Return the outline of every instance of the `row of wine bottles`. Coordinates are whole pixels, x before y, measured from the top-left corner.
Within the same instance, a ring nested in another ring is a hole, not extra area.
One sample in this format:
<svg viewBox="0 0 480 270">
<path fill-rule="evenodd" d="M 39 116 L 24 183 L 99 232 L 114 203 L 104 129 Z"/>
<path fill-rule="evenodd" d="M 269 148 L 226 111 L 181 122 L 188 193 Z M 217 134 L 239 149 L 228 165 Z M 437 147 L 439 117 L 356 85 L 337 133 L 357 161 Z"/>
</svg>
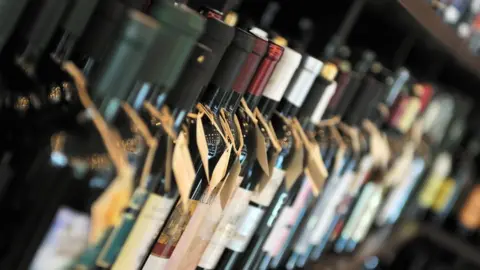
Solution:
<svg viewBox="0 0 480 270">
<path fill-rule="evenodd" d="M 469 105 L 460 98 L 441 92 L 429 83 L 417 83 L 406 68 L 391 72 L 378 62 L 374 51 L 363 51 L 359 60 L 352 64 L 343 48 L 318 58 L 289 49 L 287 40 L 258 28 L 243 29 L 233 26 L 232 17 L 207 7 L 196 12 L 185 5 L 166 0 L 154 1 L 32 0 L 19 0 L 5 5 L 4 36 L 0 36 L 0 119 L 6 123 L 0 150 L 0 206 L 7 217 L 0 231 L 1 269 L 257 269 L 304 267 L 308 261 L 317 260 L 327 251 L 353 252 L 375 226 L 385 226 L 396 222 L 417 186 L 425 187 L 418 197 L 425 209 L 436 209 L 440 203 L 443 217 L 447 217 L 468 181 L 462 174 L 473 171 L 473 158 L 477 153 L 477 134 L 464 136 Z M 460 217 L 466 227 L 476 231 L 480 221 L 474 188 Z M 433 175 L 420 185 L 426 171 Z M 463 149 L 458 144 L 468 141 Z"/>
</svg>

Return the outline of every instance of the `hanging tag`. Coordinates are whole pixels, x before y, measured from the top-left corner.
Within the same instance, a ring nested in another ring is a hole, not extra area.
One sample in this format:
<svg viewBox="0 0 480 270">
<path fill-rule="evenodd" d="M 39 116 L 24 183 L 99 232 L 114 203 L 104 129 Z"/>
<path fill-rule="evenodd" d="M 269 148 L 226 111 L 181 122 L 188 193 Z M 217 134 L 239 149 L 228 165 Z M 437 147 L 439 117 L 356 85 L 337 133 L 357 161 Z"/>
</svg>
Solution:
<svg viewBox="0 0 480 270">
<path fill-rule="evenodd" d="M 244 146 L 244 138 L 240 122 L 239 121 L 237 115 L 234 115 L 234 122 L 237 132 L 237 134 L 239 142 L 237 153 L 237 155 L 240 155 Z"/>
<path fill-rule="evenodd" d="M 270 126 L 261 113 L 258 109 L 257 107 L 255 110 L 255 113 L 256 117 L 261 124 L 264 129 L 269 137 L 270 141 L 272 145 L 276 150 L 278 152 L 280 152 L 282 148 L 275 133 L 273 128 Z"/>
<path fill-rule="evenodd" d="M 223 129 L 226 136 L 230 141 L 237 156 L 239 156 L 243 147 L 243 135 L 241 129 L 237 124 L 235 121 L 235 119 L 238 123 L 238 120 L 234 114 L 234 118 L 235 127 L 231 127 L 228 120 L 227 119 L 227 112 L 222 108 L 221 110 L 220 121 Z M 235 130 L 237 134 L 237 138 L 235 138 L 234 133 L 233 135 L 232 129 L 236 129 Z M 236 144 L 237 140 L 236 139 L 238 139 L 238 145 Z"/>
<path fill-rule="evenodd" d="M 270 175 L 270 168 L 268 163 L 269 163 L 267 155 L 267 148 L 265 140 L 266 140 L 263 134 L 263 133 L 258 125 L 255 126 L 256 147 L 255 151 L 256 153 L 256 157 L 259 164 L 265 174 Z"/>
<path fill-rule="evenodd" d="M 328 171 L 326 168 L 320 153 L 320 146 L 317 144 L 313 144 L 311 147 L 312 151 L 318 152 L 315 154 L 309 154 L 306 169 L 310 176 L 308 179 L 310 181 L 314 195 L 317 196 L 319 195 L 323 188 L 326 180 L 328 176 Z"/>
<path fill-rule="evenodd" d="M 211 180 L 209 184 L 207 193 L 209 197 L 210 196 L 217 186 L 224 178 L 227 172 L 228 165 L 230 157 L 230 154 L 232 150 L 232 146 L 233 145 L 229 144 L 217 163 L 213 171 Z"/>
<path fill-rule="evenodd" d="M 160 111 L 155 108 L 152 104 L 148 102 L 144 102 L 143 106 L 150 115 L 150 116 L 154 118 L 160 122 L 162 128 L 168 136 L 174 139 L 178 136 L 177 135 L 173 128 L 174 121 L 172 116 L 168 107 L 164 105 Z"/>
<path fill-rule="evenodd" d="M 179 135 L 176 141 L 175 146 L 173 153 L 173 171 L 179 191 L 181 197 L 183 209 L 185 212 L 188 211 L 188 206 L 190 193 L 195 177 L 195 171 L 184 133 L 182 131 Z"/>
<path fill-rule="evenodd" d="M 210 176 L 208 160 L 208 145 L 206 140 L 206 136 L 204 130 L 202 119 L 205 113 L 201 112 L 197 114 L 196 123 L 196 140 L 203 166 L 208 182 L 210 182 Z"/>
<path fill-rule="evenodd" d="M 312 175 L 313 175 L 316 182 L 318 182 L 314 185 L 320 189 L 323 185 L 324 180 L 328 177 L 328 171 L 325 166 L 321 153 L 319 144 L 314 139 L 310 139 L 305 132 L 299 123 L 298 119 L 294 118 L 293 120 L 293 124 L 301 138 L 304 146 L 307 151 L 308 155 L 307 165 L 310 169 Z"/>
<path fill-rule="evenodd" d="M 117 225 L 121 222 L 123 212 L 128 206 L 132 192 L 132 181 L 127 180 L 133 178 L 133 169 L 131 168 L 123 168 L 121 172 L 108 187 L 92 205 L 91 212 L 91 223 L 89 237 L 89 243 L 94 244 L 98 242 L 106 231 L 108 229 Z"/>
<path fill-rule="evenodd" d="M 374 166 L 379 166 L 386 169 L 389 160 L 390 152 L 388 144 L 383 137 L 380 132 L 374 124 L 368 120 L 365 120 L 363 123 L 364 128 L 368 131 L 369 135 L 370 143 L 370 154 L 373 158 Z"/>
<path fill-rule="evenodd" d="M 235 191 L 239 184 L 237 180 L 240 174 L 241 168 L 241 166 L 239 158 L 236 158 L 235 162 L 230 170 L 228 175 L 224 181 L 223 186 L 221 189 L 220 194 L 220 201 L 222 209 L 224 209 L 228 202 L 233 192 Z"/>
<path fill-rule="evenodd" d="M 269 160 L 268 164 L 269 170 L 267 175 L 267 173 L 263 173 L 255 189 L 258 194 L 260 194 L 263 190 L 270 180 L 271 177 L 280 152 L 276 152 L 275 150 Z"/>
<path fill-rule="evenodd" d="M 170 192 L 171 184 L 173 160 L 173 139 L 169 138 L 167 140 L 167 154 L 165 160 L 165 190 L 167 193 Z M 188 142 L 186 142 L 187 146 L 188 149 Z"/>
<path fill-rule="evenodd" d="M 402 153 L 395 161 L 390 169 L 386 174 L 383 181 L 383 184 L 388 187 L 397 185 L 403 181 L 408 178 L 407 175 L 410 171 L 410 167 L 412 163 L 414 158 L 415 149 L 415 145 L 411 140 L 404 145 Z"/>
<path fill-rule="evenodd" d="M 338 116 L 336 116 L 330 119 L 320 121 L 317 125 L 319 127 L 334 126 L 340 123 L 341 118 Z"/>
<path fill-rule="evenodd" d="M 346 146 L 342 139 L 340 134 L 338 130 L 337 130 L 335 126 L 329 126 L 329 129 L 331 133 L 333 138 L 337 144 L 338 145 L 338 149 L 335 156 L 335 163 L 333 169 L 334 174 L 335 174 L 340 170 L 342 159 L 343 161 L 346 151 Z"/>
<path fill-rule="evenodd" d="M 294 141 L 294 147 L 292 155 L 293 155 L 289 165 L 286 170 L 285 177 L 285 183 L 286 189 L 288 192 L 294 184 L 296 180 L 300 177 L 304 168 L 304 158 L 305 154 L 303 144 L 297 130 L 291 129 L 292 134 Z"/>
<path fill-rule="evenodd" d="M 351 127 L 343 123 L 339 123 L 338 127 L 343 131 L 349 136 L 351 140 L 352 146 L 354 153 L 359 154 L 361 150 L 360 142 L 359 133 L 358 129 L 354 127 Z"/>
<path fill-rule="evenodd" d="M 254 124 L 255 124 L 259 123 L 254 114 L 248 106 L 248 105 L 243 97 L 241 100 L 241 103 L 242 107 L 247 115 L 251 120 Z"/>
</svg>

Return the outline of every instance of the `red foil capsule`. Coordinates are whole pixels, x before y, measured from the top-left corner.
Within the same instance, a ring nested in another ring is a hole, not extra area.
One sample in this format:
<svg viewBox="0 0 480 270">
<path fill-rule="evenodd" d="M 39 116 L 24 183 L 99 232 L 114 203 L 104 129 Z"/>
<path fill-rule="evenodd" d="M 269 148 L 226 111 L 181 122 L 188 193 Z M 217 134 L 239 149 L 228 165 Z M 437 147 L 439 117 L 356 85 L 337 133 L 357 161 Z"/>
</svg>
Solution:
<svg viewBox="0 0 480 270">
<path fill-rule="evenodd" d="M 255 72 L 259 66 L 260 62 L 267 52 L 268 46 L 268 41 L 258 37 L 256 37 L 253 51 L 249 54 L 241 70 L 236 78 L 233 86 L 233 90 L 239 93 L 243 94 L 246 90 L 252 80 L 253 75 L 254 76 Z"/>
<path fill-rule="evenodd" d="M 268 42 L 268 49 L 266 54 L 262 61 L 258 67 L 253 78 L 250 83 L 247 90 L 249 94 L 257 96 L 261 96 L 277 64 L 281 58 L 284 52 L 284 48 L 272 42 Z"/>
</svg>

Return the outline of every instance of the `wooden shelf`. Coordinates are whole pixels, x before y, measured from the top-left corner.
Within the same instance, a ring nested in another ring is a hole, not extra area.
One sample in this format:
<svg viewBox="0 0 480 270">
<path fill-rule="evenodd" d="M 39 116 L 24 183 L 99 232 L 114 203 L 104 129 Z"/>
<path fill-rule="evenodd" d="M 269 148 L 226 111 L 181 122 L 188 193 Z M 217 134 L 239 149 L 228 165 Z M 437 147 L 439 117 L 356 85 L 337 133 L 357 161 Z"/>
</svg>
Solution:
<svg viewBox="0 0 480 270">
<path fill-rule="evenodd" d="M 480 79 L 480 57 L 473 55 L 469 49 L 465 40 L 458 37 L 454 29 L 450 26 L 444 23 L 441 18 L 434 11 L 424 0 L 399 0 L 398 2 L 413 18 L 413 19 L 439 43 L 447 53 L 451 54 L 459 63 L 462 66 L 467 70 L 473 73 Z"/>
</svg>

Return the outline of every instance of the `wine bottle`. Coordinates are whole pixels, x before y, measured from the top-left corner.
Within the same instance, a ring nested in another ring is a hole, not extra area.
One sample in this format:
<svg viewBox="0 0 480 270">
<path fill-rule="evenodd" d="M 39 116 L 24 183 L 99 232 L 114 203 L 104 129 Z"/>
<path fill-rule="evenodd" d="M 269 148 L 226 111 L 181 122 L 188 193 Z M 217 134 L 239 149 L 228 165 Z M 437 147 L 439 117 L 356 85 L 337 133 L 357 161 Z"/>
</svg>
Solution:
<svg viewBox="0 0 480 270">
<path fill-rule="evenodd" d="M 244 92 L 239 92 L 233 86 L 237 77 L 249 55 L 253 49 L 255 39 L 253 35 L 243 30 L 237 28 L 234 40 L 225 53 L 209 85 L 225 90 L 230 89 L 230 93 L 226 91 L 222 107 L 218 113 L 221 116 L 220 121 L 225 121 L 224 129 L 225 134 L 230 134 L 231 154 L 225 162 L 226 171 L 230 170 L 234 163 L 241 155 L 240 140 L 239 138 L 240 134 L 234 121 L 233 116 L 239 105 Z M 204 191 L 203 197 L 185 231 L 179 240 L 178 247 L 173 253 L 167 265 L 167 269 L 178 269 L 195 268 L 215 229 L 222 216 L 221 193 L 218 193 L 218 188 L 222 185 L 228 185 L 227 181 L 231 181 L 225 175 L 219 184 L 214 188 L 215 179 L 211 178 L 208 189 Z M 184 259 L 188 255 L 188 259 Z"/>
<path fill-rule="evenodd" d="M 228 203 L 225 207 L 224 214 L 219 223 L 211 239 L 202 256 L 197 268 L 204 269 L 214 269 L 233 234 L 239 220 L 248 207 L 248 203 L 258 182 L 257 179 L 251 177 L 256 165 L 256 156 L 252 154 L 248 154 L 248 150 L 259 147 L 256 142 L 255 125 L 247 114 L 247 110 L 252 110 L 256 108 L 268 81 L 283 53 L 283 48 L 258 36 L 254 51 L 256 54 L 251 55 L 244 68 L 252 68 L 249 72 L 241 73 L 236 82 L 234 88 L 243 89 L 247 87 L 247 92 L 244 97 L 246 101 L 246 107 L 240 107 L 237 111 L 237 115 L 241 124 L 245 141 L 241 157 L 241 169 L 236 183 L 240 184 L 234 192 Z M 269 112 L 263 111 L 262 114 Z"/>
<path fill-rule="evenodd" d="M 298 117 L 299 121 L 307 134 L 316 140 L 317 126 L 320 122 L 328 104 L 335 91 L 337 84 L 334 80 L 338 71 L 337 67 L 331 63 L 326 63 L 323 67 L 321 72 L 315 81 L 304 103 L 299 112 Z M 310 183 L 305 179 L 302 187 L 291 209 L 295 210 L 289 212 L 285 210 L 281 213 L 297 214 L 296 218 L 291 216 L 283 231 L 284 239 L 277 240 L 277 246 L 281 247 L 277 254 L 273 255 L 266 255 L 263 259 L 262 265 L 268 265 L 273 268 L 279 267 L 285 264 L 285 260 L 289 257 L 291 247 L 300 239 L 298 239 L 303 230 L 306 220 L 309 215 L 310 206 L 310 202 L 313 198 L 313 194 L 309 187 Z M 302 191 L 306 189 L 309 194 L 303 194 Z M 273 233 L 269 236 L 272 237 Z"/>
<path fill-rule="evenodd" d="M 146 186 L 140 187 L 145 195 L 140 201 L 138 210 L 133 209 L 126 212 L 124 219 L 133 223 L 134 224 L 125 223 L 127 230 L 130 225 L 132 231 L 126 231 L 121 228 L 118 231 L 126 232 L 123 239 L 123 245 L 117 240 L 119 250 L 111 268 L 114 269 L 139 269 L 142 263 L 148 254 L 149 249 L 154 242 L 158 233 L 165 222 L 178 197 L 178 191 L 177 186 L 167 183 L 165 171 L 166 169 L 165 160 L 167 149 L 167 140 L 171 140 L 164 130 L 160 129 L 156 135 L 159 140 L 159 146 L 152 165 L 152 169 L 150 179 Z M 172 95 L 167 98 L 166 103 L 172 110 L 172 118 L 174 119 L 173 130 L 177 133 L 181 132 L 182 125 L 188 111 L 192 109 L 202 87 L 205 83 L 202 77 L 204 64 L 209 62 L 211 50 L 200 43 L 195 48 L 192 52 L 181 76 L 183 83 L 178 83 L 173 90 L 178 95 Z M 128 214 L 133 214 L 132 220 L 130 221 Z M 170 185 L 169 189 L 166 185 Z"/>
<path fill-rule="evenodd" d="M 23 12 L 27 6 L 30 0 L 23 0 L 19 1 L 10 2 L 3 4 L 0 12 L 1 14 L 0 16 L 2 19 L 0 23 L 1 27 L 0 32 L 1 33 L 0 40 L 0 53 L 3 49 L 3 48 L 9 40 L 11 36 L 14 31 L 17 24 L 20 19 Z"/>
<path fill-rule="evenodd" d="M 440 188 L 439 192 L 432 206 L 432 220 L 438 224 L 443 224 L 448 216 L 451 212 L 456 202 L 459 198 L 465 187 L 469 186 L 473 182 L 474 172 L 473 165 L 474 159 L 479 152 L 478 138 L 474 138 L 468 143 L 466 148 L 460 147 L 456 150 L 453 158 L 452 171 L 449 177 L 444 182 Z"/>
<path fill-rule="evenodd" d="M 205 23 L 204 18 L 197 13 L 183 5 L 176 5 L 167 1 L 158 1 L 152 7 L 151 15 L 156 19 L 164 26 L 157 38 L 156 43 L 152 50 L 143 67 L 142 76 L 137 83 L 135 87 L 136 91 L 143 91 L 148 92 L 150 102 L 157 108 L 161 108 L 169 92 L 176 83 L 190 53 L 203 31 Z"/>
<path fill-rule="evenodd" d="M 276 110 L 281 114 L 275 114 L 272 118 L 272 124 L 282 144 L 282 149 L 276 163 L 275 168 L 280 168 L 285 171 L 290 168 L 295 151 L 293 145 L 294 144 L 291 128 L 282 117 L 289 118 L 294 118 L 303 103 L 309 91 L 323 64 L 321 61 L 310 56 L 305 56 L 302 62 L 292 78 L 283 98 Z M 247 269 L 257 269 L 261 260 L 262 252 L 272 253 L 275 248 L 275 243 L 268 242 L 270 234 L 285 205 L 290 205 L 299 190 L 301 180 L 291 179 L 296 181 L 295 184 L 286 183 L 287 180 L 282 179 L 268 208 L 258 226 L 247 248 L 247 252 L 243 253 L 243 258 L 239 263 Z M 280 224 L 280 230 L 285 224 Z M 274 181 L 273 177 L 270 181 Z M 263 194 L 256 194 L 260 196 Z"/>
<path fill-rule="evenodd" d="M 203 18 L 187 9 L 178 9 L 174 6 L 165 4 L 159 7 L 155 6 L 154 11 L 165 25 L 158 31 L 156 45 L 150 53 L 150 59 L 157 59 L 157 63 L 148 59 L 143 65 L 141 75 L 128 100 L 132 108 L 142 112 L 146 121 L 150 121 L 149 112 L 143 108 L 144 101 L 148 98 L 154 101 L 156 108 L 161 102 L 179 75 L 180 70 L 185 63 L 185 58 L 191 52 L 192 44 L 199 36 L 203 27 Z M 159 217 L 160 221 L 154 223 L 152 227 L 157 229 L 156 233 L 168 214 L 172 204 L 167 198 L 164 202 L 162 197 L 155 194 L 149 195 L 147 183 L 143 180 L 148 151 L 158 152 L 157 159 L 152 162 L 158 169 L 155 170 L 155 180 L 159 182 L 162 175 L 158 173 L 164 165 L 164 160 L 166 159 L 167 145 L 161 137 L 167 133 L 163 124 L 159 130 L 155 125 L 150 125 L 151 130 L 158 130 L 156 138 L 161 140 L 156 143 L 161 143 L 160 148 L 144 150 L 143 152 L 136 151 L 135 156 L 131 159 L 136 159 L 137 174 L 135 176 L 137 187 L 131 199 L 130 206 L 125 212 L 121 223 L 114 228 L 96 262 L 97 266 L 104 268 L 111 267 L 127 238 L 147 199 L 151 199 L 148 208 L 151 217 L 153 201 L 165 203 L 165 210 L 155 212 Z M 194 53 L 195 59 L 191 62 L 194 69 L 198 62 L 198 57 L 205 57 L 205 48 L 201 47 Z M 193 92 L 184 102 L 191 105 L 190 96 L 197 97 L 195 93 L 199 88 L 187 89 Z M 148 82 L 154 82 L 159 91 L 149 92 Z M 183 16 L 171 18 L 182 18 L 169 23 L 169 16 L 178 13 Z M 180 131 L 181 126 L 178 124 L 172 128 L 176 134 Z M 180 50 L 172 49 L 180 43 L 184 47 Z M 179 115 L 177 110 L 175 117 L 180 117 L 182 123 L 185 114 Z M 138 268 L 139 259 L 134 257 Z M 176 28 L 171 28 L 167 26 L 174 24 Z M 122 121 L 129 121 L 127 115 Z M 184 30 L 177 34 L 176 29 Z M 138 245 L 142 243 L 137 242 L 132 244 Z M 162 53 L 169 56 L 162 57 Z M 165 69 L 165 65 L 172 69 Z M 146 228 L 144 223 L 140 226 Z M 145 232 L 136 232 L 137 238 L 139 233 Z M 190 27 L 192 21 L 194 26 Z M 128 261 L 130 267 L 132 262 Z M 163 46 L 158 46 L 159 42 Z M 153 177 L 152 173 L 148 177 Z M 172 105 L 177 106 L 176 102 Z M 154 58 L 160 56 L 160 59 Z M 186 91 L 181 89 L 178 91 Z M 204 64 L 205 60 L 200 65 Z"/>
<path fill-rule="evenodd" d="M 37 191 L 42 191 L 44 199 L 53 194 L 58 194 L 45 200 L 43 205 L 39 206 L 41 213 L 29 217 L 34 218 L 41 215 L 34 231 L 29 235 L 28 245 L 23 246 L 24 258 L 21 262 L 20 268 L 26 268 L 32 260 L 31 269 L 42 269 L 54 267 L 65 267 L 72 262 L 86 246 L 90 225 L 93 231 L 102 229 L 91 223 L 89 216 L 92 212 L 92 208 L 98 198 L 108 186 L 110 181 L 104 177 L 111 175 L 112 171 L 106 167 L 90 170 L 89 166 L 103 166 L 92 159 L 90 165 L 86 159 L 78 159 L 81 152 L 84 156 L 90 151 L 94 152 L 102 150 L 101 141 L 99 137 L 94 135 L 95 129 L 91 123 L 83 123 L 90 133 L 86 142 L 70 137 L 65 139 L 64 144 L 53 144 L 50 150 L 46 168 L 37 168 L 36 175 L 30 176 L 43 175 L 51 180 L 43 183 L 46 187 Z M 142 14 L 132 11 L 124 28 L 122 38 L 117 43 L 106 63 L 103 74 L 94 85 L 94 99 L 107 123 L 113 124 L 116 115 L 120 109 L 120 100 L 126 99 L 129 89 L 133 84 L 141 64 L 154 40 L 158 25 L 154 20 Z M 54 251 L 69 247 L 70 252 L 65 253 L 58 253 Z M 73 226 L 79 234 L 72 235 L 67 232 Z M 62 134 L 56 134 L 51 140 L 61 139 Z M 40 160 L 35 165 L 46 164 Z M 74 242 L 71 237 L 78 237 Z M 89 145 L 87 150 L 84 145 Z"/>
<path fill-rule="evenodd" d="M 72 57 L 77 65 L 81 68 L 83 72 L 91 82 L 95 82 L 98 71 L 100 72 L 102 64 L 105 60 L 108 53 L 111 49 L 113 43 L 119 34 L 121 26 L 127 7 L 122 3 L 117 0 L 111 0 L 107 1 L 99 1 L 98 5 L 88 24 L 87 25 L 83 35 L 81 36 L 75 49 Z"/>
<path fill-rule="evenodd" d="M 246 250 L 247 246 L 260 223 L 261 218 L 272 201 L 276 191 L 279 188 L 286 171 L 274 167 L 269 177 L 270 178 L 266 186 L 264 186 L 260 194 L 254 194 L 250 200 L 249 206 L 237 224 L 236 230 L 220 260 L 217 267 L 223 269 L 236 269 L 236 264 L 240 257 Z M 265 88 L 260 101 L 258 107 L 266 121 L 270 121 L 279 102 L 287 89 L 288 85 L 301 61 L 301 56 L 294 51 L 288 48 L 284 48 L 283 55 L 274 70 Z M 250 177 L 260 179 L 264 173 L 262 167 L 256 163 L 256 165 L 252 170 Z M 273 142 L 269 142 L 272 146 L 267 147 L 271 157 L 275 151 Z"/>
<path fill-rule="evenodd" d="M 399 153 L 392 163 L 388 172 L 376 166 L 382 170 L 376 169 L 378 173 L 376 177 L 367 181 L 358 192 L 358 197 L 352 206 L 350 213 L 335 245 L 335 252 L 352 252 L 357 245 L 365 238 L 373 223 L 376 214 L 379 210 L 380 204 L 391 185 L 399 182 L 403 180 L 407 177 L 406 173 L 414 157 L 415 144 L 418 144 L 419 138 L 414 139 L 409 139 L 397 149 Z M 403 106 L 410 109 L 400 111 L 398 106 L 391 115 L 392 119 L 396 117 L 403 120 L 396 121 L 396 123 L 402 123 L 395 127 L 401 130 L 410 130 L 410 126 L 413 122 L 415 118 L 428 104 L 428 97 L 432 97 L 430 90 L 422 88 L 420 97 L 410 97 L 408 105 Z M 403 103 L 401 97 L 398 103 Z"/>
<path fill-rule="evenodd" d="M 347 134 L 348 130 L 344 130 L 345 140 L 348 146 L 343 163 L 334 178 L 331 178 L 324 193 L 324 198 L 322 198 L 324 206 L 320 220 L 317 224 L 310 240 L 310 259 L 317 260 L 328 247 L 329 240 L 332 235 L 335 228 L 343 218 L 345 214 L 346 207 L 342 204 L 347 197 L 349 189 L 353 186 L 358 185 L 357 181 L 363 181 L 362 176 L 365 172 L 365 167 L 368 162 L 361 159 L 368 153 L 358 138 L 351 134 Z M 358 92 L 352 103 L 348 112 L 344 117 L 344 121 L 350 126 L 348 129 L 360 131 L 359 127 L 364 120 L 368 118 L 371 114 L 378 106 L 384 90 L 372 76 L 366 76 L 362 85 L 362 91 Z M 302 263 L 306 260 L 303 259 L 298 262 Z"/>
<path fill-rule="evenodd" d="M 212 122 L 200 120 L 205 126 L 205 135 L 207 139 L 208 155 L 207 165 L 202 163 L 201 155 L 197 149 L 196 138 L 196 129 L 193 127 L 196 122 L 192 119 L 187 121 L 191 124 L 190 131 L 190 143 L 189 147 L 194 155 L 192 158 L 196 168 L 196 174 L 189 200 L 189 212 L 184 212 L 181 199 L 179 200 L 158 236 L 157 241 L 152 248 L 148 257 L 142 269 L 152 269 L 165 268 L 188 224 L 208 184 L 207 176 L 203 167 L 213 168 L 216 164 L 225 150 L 226 146 L 223 136 Z M 213 17 L 208 17 L 205 32 L 199 41 L 211 48 L 213 57 L 206 67 L 205 78 L 207 84 L 214 75 L 215 71 L 220 64 L 223 55 L 234 38 L 235 30 Z M 206 88 L 200 102 L 211 111 L 216 123 L 221 123 L 218 119 L 220 108 L 224 106 L 225 94 L 231 89 L 225 89 L 218 87 L 213 84 L 209 84 Z"/>
</svg>

